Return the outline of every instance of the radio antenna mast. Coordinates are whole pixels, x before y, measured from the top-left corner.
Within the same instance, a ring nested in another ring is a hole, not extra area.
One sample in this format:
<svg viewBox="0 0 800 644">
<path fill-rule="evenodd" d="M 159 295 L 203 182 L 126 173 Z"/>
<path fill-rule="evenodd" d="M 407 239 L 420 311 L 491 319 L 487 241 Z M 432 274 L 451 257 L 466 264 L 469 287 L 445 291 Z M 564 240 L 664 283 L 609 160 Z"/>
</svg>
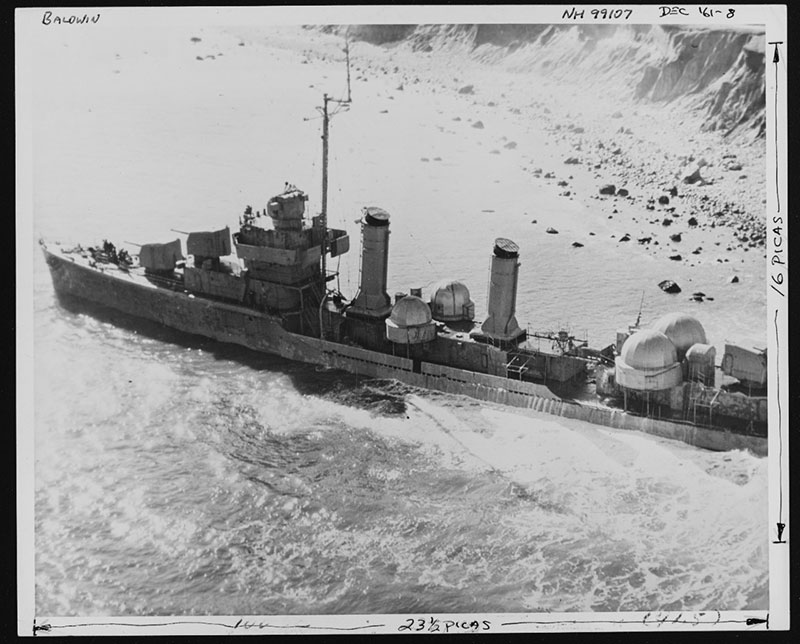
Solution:
<svg viewBox="0 0 800 644">
<path fill-rule="evenodd" d="M 328 109 L 328 103 L 334 103 L 346 107 L 351 104 L 350 81 L 349 41 L 346 37 L 345 48 L 347 71 L 347 99 L 332 99 L 326 92 L 323 96 L 323 105 L 321 109 L 323 118 L 322 139 L 323 144 L 322 149 L 323 156 L 322 163 L 322 193 L 320 221 L 323 232 L 321 254 L 322 297 L 320 304 L 320 337 L 324 339 L 324 330 L 322 324 L 322 307 L 327 297 L 327 278 L 326 257 L 328 250 L 327 196 L 328 186 L 328 159 L 329 137 L 329 124 L 331 116 Z"/>
<path fill-rule="evenodd" d="M 635 326 L 637 328 L 638 328 L 640 323 L 643 305 L 643 303 L 645 293 L 643 289 L 639 310 L 636 321 Z"/>
</svg>

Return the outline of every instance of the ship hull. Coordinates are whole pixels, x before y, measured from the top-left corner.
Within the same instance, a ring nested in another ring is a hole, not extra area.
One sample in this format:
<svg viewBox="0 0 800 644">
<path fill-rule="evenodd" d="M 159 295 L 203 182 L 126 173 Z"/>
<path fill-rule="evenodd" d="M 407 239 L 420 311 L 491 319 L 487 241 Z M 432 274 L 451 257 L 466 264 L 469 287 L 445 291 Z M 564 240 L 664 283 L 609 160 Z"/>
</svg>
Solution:
<svg viewBox="0 0 800 644">
<path fill-rule="evenodd" d="M 91 267 L 66 255 L 43 249 L 56 293 L 92 302 L 181 331 L 302 362 L 375 378 L 394 379 L 412 386 L 465 396 L 484 401 L 523 408 L 619 429 L 636 430 L 715 451 L 746 449 L 761 457 L 767 454 L 766 437 L 704 427 L 686 423 L 633 415 L 620 410 L 560 398 L 543 385 L 424 362 L 415 365 L 411 360 L 289 332 L 282 327 L 280 318 L 242 306 L 194 296 L 181 290 L 169 290 L 126 275 L 114 267 Z"/>
</svg>

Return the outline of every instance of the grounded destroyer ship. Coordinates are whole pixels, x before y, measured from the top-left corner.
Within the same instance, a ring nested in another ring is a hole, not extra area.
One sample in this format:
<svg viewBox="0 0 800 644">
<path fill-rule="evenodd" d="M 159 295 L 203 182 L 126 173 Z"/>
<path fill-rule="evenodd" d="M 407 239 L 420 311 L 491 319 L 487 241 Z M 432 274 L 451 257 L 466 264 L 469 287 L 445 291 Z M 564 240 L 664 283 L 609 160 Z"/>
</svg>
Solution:
<svg viewBox="0 0 800 644">
<path fill-rule="evenodd" d="M 361 219 L 361 256 L 359 289 L 351 300 L 333 287 L 338 273 L 327 270 L 327 259 L 349 252 L 349 234 L 327 226 L 328 102 L 335 101 L 325 94 L 323 112 L 323 177 L 321 214 L 309 219 L 305 216 L 306 193 L 291 185 L 269 200 L 263 212 L 245 208 L 237 233 L 228 229 L 187 233 L 185 248 L 181 240 L 141 245 L 137 258 L 105 241 L 102 247 L 69 247 L 41 242 L 57 296 L 74 296 L 186 332 L 304 362 L 375 378 L 392 379 L 411 385 L 582 420 L 615 428 L 639 430 L 713 450 L 748 449 L 761 456 L 767 453 L 766 349 L 726 345 L 720 368 L 700 322 L 685 313 L 668 314 L 645 330 L 637 324 L 618 332 L 615 344 L 595 351 L 565 332 L 545 334 L 554 349 L 542 352 L 538 334 L 528 335 L 515 318 L 520 248 L 513 241 L 499 237 L 493 243 L 487 313 L 478 324 L 468 288 L 460 281 L 443 281 L 423 300 L 421 288 L 389 296 L 387 289 L 390 214 L 378 207 L 364 207 Z M 726 386 L 716 386 L 726 375 Z"/>
</svg>

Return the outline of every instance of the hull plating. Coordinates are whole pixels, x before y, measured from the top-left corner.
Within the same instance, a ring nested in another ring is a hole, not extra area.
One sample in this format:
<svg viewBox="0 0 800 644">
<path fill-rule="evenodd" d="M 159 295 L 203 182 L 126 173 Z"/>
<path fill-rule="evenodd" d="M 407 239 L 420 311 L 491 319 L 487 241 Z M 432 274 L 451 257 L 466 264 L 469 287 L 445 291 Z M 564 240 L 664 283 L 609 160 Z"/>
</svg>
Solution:
<svg viewBox="0 0 800 644">
<path fill-rule="evenodd" d="M 69 295 L 107 306 L 133 316 L 153 321 L 180 331 L 246 347 L 253 350 L 279 355 L 287 359 L 324 366 L 374 378 L 395 379 L 409 385 L 542 412 L 620 429 L 636 430 L 716 451 L 747 449 L 760 456 L 767 455 L 767 438 L 698 426 L 692 424 L 637 416 L 606 407 L 561 399 L 543 385 L 423 362 L 419 371 L 415 371 L 411 360 L 288 332 L 282 326 L 279 318 L 241 306 L 210 300 L 140 281 L 113 268 L 106 270 L 87 266 L 45 249 L 44 253 L 51 273 L 56 293 Z"/>
</svg>

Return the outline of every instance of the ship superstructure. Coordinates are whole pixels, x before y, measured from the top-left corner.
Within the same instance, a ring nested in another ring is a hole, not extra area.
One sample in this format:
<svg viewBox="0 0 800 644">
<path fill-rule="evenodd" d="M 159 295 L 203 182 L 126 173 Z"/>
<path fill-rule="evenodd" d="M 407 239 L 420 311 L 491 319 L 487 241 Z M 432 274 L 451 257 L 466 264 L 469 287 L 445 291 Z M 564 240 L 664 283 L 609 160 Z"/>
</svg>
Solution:
<svg viewBox="0 0 800 644">
<path fill-rule="evenodd" d="M 331 100 L 326 94 L 323 105 L 323 177 L 321 213 L 309 218 L 306 214 L 307 195 L 289 182 L 260 209 L 247 206 L 233 235 L 229 228 L 185 233 L 187 239 L 141 245 L 136 258 L 106 242 L 100 248 L 43 248 L 57 294 L 92 301 L 184 331 L 301 361 L 380 378 L 393 378 L 408 384 L 583 419 L 602 425 L 648 431 L 713 449 L 747 448 L 766 454 L 766 353 L 748 352 L 735 345 L 726 345 L 726 374 L 741 376 L 749 391 L 723 389 L 716 380 L 715 352 L 695 318 L 679 315 L 659 320 L 652 329 L 630 328 L 618 334 L 616 345 L 595 351 L 566 332 L 528 332 L 515 318 L 521 250 L 513 240 L 498 237 L 491 248 L 487 312 L 477 318 L 467 283 L 453 279 L 440 281 L 429 294 L 414 286 L 391 297 L 387 290 L 391 214 L 374 204 L 363 208 L 359 219 L 361 246 L 359 285 L 351 300 L 331 285 L 338 275 L 327 269 L 327 260 L 350 251 L 348 231 L 327 227 L 328 105 Z M 541 350 L 541 338 L 552 340 L 552 351 Z"/>
</svg>

